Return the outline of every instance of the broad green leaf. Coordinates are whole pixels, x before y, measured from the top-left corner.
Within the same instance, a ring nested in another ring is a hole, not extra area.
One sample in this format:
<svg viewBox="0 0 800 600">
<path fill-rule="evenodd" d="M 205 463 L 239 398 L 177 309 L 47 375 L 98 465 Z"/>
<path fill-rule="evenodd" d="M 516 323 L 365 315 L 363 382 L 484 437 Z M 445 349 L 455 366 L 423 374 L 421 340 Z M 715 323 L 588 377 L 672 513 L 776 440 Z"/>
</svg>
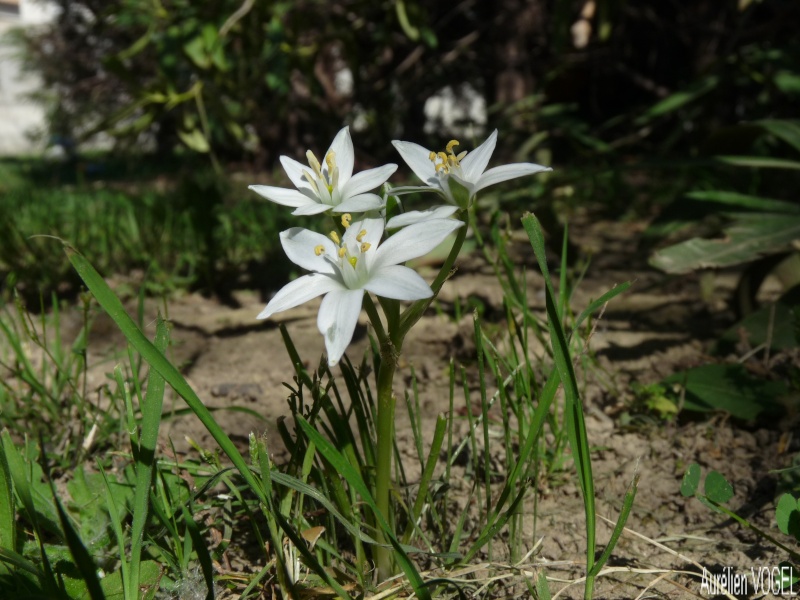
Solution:
<svg viewBox="0 0 800 600">
<path fill-rule="evenodd" d="M 788 70 L 783 70 L 777 72 L 774 76 L 773 80 L 777 88 L 787 94 L 800 95 L 800 76 Z"/>
<path fill-rule="evenodd" d="M 185 45 L 184 46 L 184 52 L 199 68 L 206 69 L 210 67 L 211 61 L 206 50 L 206 46 L 202 37 L 198 35 Z"/>
<path fill-rule="evenodd" d="M 729 328 L 719 339 L 715 346 L 714 354 L 722 354 L 732 351 L 744 334 L 750 347 L 754 348 L 767 343 L 772 350 L 786 350 L 798 347 L 800 343 L 796 336 L 794 326 L 796 319 L 796 313 L 800 304 L 800 286 L 796 286 L 784 294 L 774 303 L 766 305 L 751 313 Z"/>
<path fill-rule="evenodd" d="M 772 212 L 781 213 L 800 214 L 800 204 L 785 201 L 742 194 L 736 192 L 717 190 L 705 190 L 703 191 L 695 191 L 687 193 L 686 197 L 696 201 L 714 203 L 739 209 L 751 209 L 762 212 Z"/>
<path fill-rule="evenodd" d="M 704 484 L 704 489 L 706 497 L 710 500 L 719 504 L 725 504 L 733 495 L 733 488 L 723 475 L 716 471 L 710 471 L 706 477 Z"/>
<path fill-rule="evenodd" d="M 683 389 L 683 408 L 702 412 L 716 410 L 728 412 L 734 417 L 746 420 L 754 419 L 764 412 L 778 413 L 782 410 L 779 399 L 787 393 L 786 383 L 778 381 L 770 381 L 758 378 L 750 374 L 741 364 L 710 364 L 676 373 L 663 380 L 664 385 L 680 385 Z"/>
<path fill-rule="evenodd" d="M 784 159 L 768 157 L 744 156 L 719 156 L 715 158 L 722 162 L 730 165 L 757 168 L 770 168 L 779 169 L 800 170 L 800 162 Z"/>
<path fill-rule="evenodd" d="M 715 239 L 696 238 L 677 244 L 654 253 L 650 260 L 651 265 L 668 273 L 682 274 L 703 268 L 721 268 L 752 261 L 762 255 L 775 253 L 787 249 L 793 241 L 800 239 L 800 215 L 754 215 L 751 219 L 738 221 L 724 230 L 724 237 Z"/>
<path fill-rule="evenodd" d="M 757 124 L 764 128 L 770 133 L 788 143 L 795 149 L 800 151 L 800 121 L 784 119 L 766 119 L 757 121 Z"/>
<path fill-rule="evenodd" d="M 636 120 L 636 124 L 643 124 L 652 118 L 672 112 L 690 103 L 715 88 L 718 84 L 719 78 L 715 76 L 711 76 L 696 83 L 685 90 L 676 92 L 655 104 Z"/>
<path fill-rule="evenodd" d="M 191 149 L 197 152 L 204 153 L 208 152 L 210 149 L 209 143 L 203 134 L 199 129 L 195 129 L 188 131 L 178 130 L 178 134 L 182 142 Z"/>
<path fill-rule="evenodd" d="M 792 535 L 800 542 L 800 501 L 788 493 L 781 496 L 776 507 L 776 519 L 779 530 L 786 535 Z"/>
<path fill-rule="evenodd" d="M 691 463 L 685 472 L 682 481 L 680 491 L 684 497 L 690 497 L 695 495 L 698 489 L 700 480 L 701 472 L 700 466 L 696 463 Z"/>
</svg>

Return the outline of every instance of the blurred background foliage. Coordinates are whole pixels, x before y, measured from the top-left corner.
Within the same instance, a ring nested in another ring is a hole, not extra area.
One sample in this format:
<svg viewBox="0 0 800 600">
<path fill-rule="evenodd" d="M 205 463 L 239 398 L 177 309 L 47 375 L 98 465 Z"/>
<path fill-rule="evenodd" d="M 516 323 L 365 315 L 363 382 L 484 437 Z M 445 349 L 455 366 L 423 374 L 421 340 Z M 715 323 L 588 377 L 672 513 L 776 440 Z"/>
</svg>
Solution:
<svg viewBox="0 0 800 600">
<path fill-rule="evenodd" d="M 502 132 L 496 160 L 529 160 L 555 166 L 553 176 L 527 181 L 521 191 L 502 195 L 503 207 L 515 215 L 534 208 L 555 238 L 562 215 L 590 206 L 609 215 L 660 216 L 645 242 L 665 244 L 724 231 L 726 213 L 692 201 L 691 194 L 726 191 L 796 203 L 797 169 L 783 167 L 769 171 L 757 159 L 796 159 L 795 145 L 780 132 L 800 107 L 800 4 L 795 0 L 718 0 L 639 2 L 620 0 L 467 0 L 447 3 L 416 0 L 216 0 L 56 0 L 61 12 L 52 24 L 16 33 L 27 68 L 40 74 L 43 84 L 37 98 L 47 106 L 49 144 L 64 146 L 72 174 L 60 179 L 45 165 L 34 184 L 112 185 L 102 202 L 127 198 L 129 213 L 143 220 L 141 205 L 174 212 L 175 218 L 153 213 L 163 228 L 139 222 L 132 235 L 145 250 L 126 250 L 115 264 L 117 270 L 154 264 L 201 287 L 218 291 L 236 280 L 231 256 L 253 271 L 279 253 L 273 233 L 288 225 L 287 213 L 251 197 L 222 173 L 271 173 L 281 153 L 300 157 L 309 147 L 319 151 L 343 124 L 352 127 L 361 168 L 398 159 L 388 141 L 401 137 L 437 148 L 457 136 L 469 147 L 496 126 Z M 40 261 L 20 259 L 34 242 L 20 242 L 32 233 L 62 234 L 63 226 L 42 228 L 24 218 L 32 210 L 24 193 L 0 195 L 10 231 L 0 261 L 19 278 L 41 283 Z M 720 154 L 749 156 L 750 163 L 733 164 L 715 159 Z M 104 245 L 90 241 L 80 249 L 94 256 Z M 96 160 L 89 150 L 99 144 L 112 150 Z M 78 202 L 63 221 L 81 219 Z M 108 231 L 70 241 L 103 240 Z M 161 232 L 158 243 L 143 238 Z M 166 172 L 167 186 L 155 180 Z M 248 184 L 265 176 L 247 175 Z"/>
<path fill-rule="evenodd" d="M 795 116 L 800 95 L 800 40 L 796 34 L 800 6 L 793 0 L 627 2 L 623 0 L 517 0 L 438 2 L 407 0 L 307 0 L 293 1 L 219 0 L 210 4 L 183 0 L 60 0 L 61 14 L 51 26 L 25 34 L 29 67 L 42 74 L 51 116 L 51 132 L 82 140 L 101 132 L 111 135 L 122 147 L 137 147 L 144 139 L 160 152 L 171 152 L 177 143 L 225 158 L 269 167 L 280 153 L 297 153 L 330 137 L 345 123 L 358 131 L 359 148 L 382 161 L 393 155 L 386 141 L 398 137 L 423 141 L 427 132 L 440 144 L 444 132 L 425 116 L 425 104 L 447 88 L 458 103 L 476 95 L 486 102 L 489 124 L 504 131 L 504 148 L 520 148 L 523 155 L 545 143 L 557 164 L 609 154 L 685 157 L 750 144 L 745 131 L 728 136 L 722 128 L 745 121 Z"/>
</svg>

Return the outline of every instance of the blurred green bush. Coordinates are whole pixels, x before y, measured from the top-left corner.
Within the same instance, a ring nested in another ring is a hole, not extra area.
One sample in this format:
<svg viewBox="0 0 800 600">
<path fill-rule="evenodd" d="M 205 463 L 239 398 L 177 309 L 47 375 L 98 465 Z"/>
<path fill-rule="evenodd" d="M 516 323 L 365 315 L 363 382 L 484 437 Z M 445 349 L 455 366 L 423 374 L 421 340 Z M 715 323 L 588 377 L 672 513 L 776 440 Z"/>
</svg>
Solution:
<svg viewBox="0 0 800 600">
<path fill-rule="evenodd" d="M 793 117 L 800 95 L 800 42 L 796 35 L 800 6 L 795 0 L 761 0 L 636 3 L 619 0 L 498 0 L 494 2 L 431 3 L 420 0 L 313 0 L 289 1 L 221 0 L 212 3 L 183 0 L 57 0 L 62 12 L 53 25 L 24 34 L 29 68 L 42 74 L 52 133 L 83 139 L 99 132 L 109 133 L 121 144 L 136 145 L 146 132 L 159 150 L 170 151 L 178 142 L 196 151 L 268 165 L 281 153 L 295 153 L 329 138 L 344 122 L 359 126 L 359 147 L 381 160 L 392 153 L 386 142 L 392 138 L 425 139 L 425 101 L 447 86 L 457 94 L 468 86 L 486 101 L 489 122 L 512 135 L 504 145 L 526 156 L 543 146 L 553 153 L 553 162 L 608 161 L 610 165 L 642 158 L 714 154 L 748 140 L 709 135 L 725 125 L 765 118 Z M 427 134 L 446 134 L 434 121 Z"/>
</svg>

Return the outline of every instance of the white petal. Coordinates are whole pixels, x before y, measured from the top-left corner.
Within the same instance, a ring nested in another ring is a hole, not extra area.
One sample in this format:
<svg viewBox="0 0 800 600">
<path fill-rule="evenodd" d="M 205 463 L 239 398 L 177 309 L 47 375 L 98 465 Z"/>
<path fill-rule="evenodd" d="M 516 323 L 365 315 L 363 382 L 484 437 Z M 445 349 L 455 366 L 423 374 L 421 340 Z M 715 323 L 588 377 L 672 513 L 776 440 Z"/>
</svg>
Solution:
<svg viewBox="0 0 800 600">
<path fill-rule="evenodd" d="M 329 151 L 335 152 L 335 161 L 339 171 L 339 177 L 340 185 L 345 185 L 352 175 L 354 164 L 354 150 L 352 141 L 349 132 L 349 127 L 345 127 L 339 131 L 331 144 Z M 324 163 L 324 156 L 322 160 Z"/>
<path fill-rule="evenodd" d="M 281 244 L 288 258 L 295 264 L 307 270 L 321 273 L 334 274 L 335 270 L 331 262 L 324 257 L 336 258 L 338 247 L 328 238 L 320 234 L 303 228 L 295 227 L 280 233 Z M 315 251 L 318 246 L 324 247 L 325 253 L 317 255 Z"/>
<path fill-rule="evenodd" d="M 301 206 L 291 213 L 298 216 L 319 214 L 327 211 L 333 208 L 331 205 L 325 204 L 321 202 L 313 202 L 303 206 Z"/>
<path fill-rule="evenodd" d="M 310 274 L 301 277 L 291 282 L 279 290 L 257 317 L 259 319 L 265 319 L 276 313 L 291 309 L 319 296 L 333 291 L 342 289 L 343 285 L 330 276 L 322 274 Z"/>
<path fill-rule="evenodd" d="M 251 185 L 249 188 L 263 197 L 278 204 L 293 207 L 299 207 L 317 203 L 315 201 L 299 191 L 277 187 L 261 185 Z"/>
<path fill-rule="evenodd" d="M 428 185 L 432 187 L 440 187 L 438 183 L 438 177 L 436 176 L 434 163 L 430 159 L 430 151 L 415 143 L 395 140 L 392 143 L 400 154 L 403 159 L 417 176 L 419 178 Z"/>
<path fill-rule="evenodd" d="M 358 195 L 375 189 L 385 183 L 391 175 L 398 169 L 396 164 L 391 163 L 389 164 L 360 172 L 351 177 L 341 188 L 342 196 L 345 198 Z"/>
<path fill-rule="evenodd" d="M 371 210 L 378 210 L 386 206 L 383 198 L 375 194 L 361 194 L 349 198 L 333 208 L 333 212 L 337 213 L 356 212 L 365 212 Z"/>
<path fill-rule="evenodd" d="M 516 178 L 534 174 L 539 172 L 553 170 L 550 168 L 531 163 L 514 163 L 493 168 L 485 172 L 478 181 L 474 189 L 473 194 L 489 186 L 502 182 Z"/>
<path fill-rule="evenodd" d="M 412 269 L 399 265 L 388 265 L 371 275 L 369 280 L 365 286 L 365 289 L 379 296 L 399 300 L 416 300 L 431 297 L 433 293 L 426 281 Z"/>
<path fill-rule="evenodd" d="M 457 206 L 439 206 L 423 211 L 409 211 L 391 218 L 386 224 L 386 229 L 394 229 L 433 219 L 440 219 L 447 218 L 459 210 Z"/>
<path fill-rule="evenodd" d="M 280 161 L 287 175 L 295 186 L 299 189 L 305 191 L 308 196 L 309 191 L 314 197 L 316 194 L 311 186 L 306 179 L 304 173 L 307 172 L 312 173 L 312 169 L 307 165 L 305 165 L 287 156 L 281 156 Z"/>
<path fill-rule="evenodd" d="M 364 242 L 368 243 L 374 248 L 378 247 L 384 231 L 384 220 L 381 218 L 365 218 L 353 223 L 347 230 L 343 237 L 344 242 L 349 245 L 355 244 L 359 245 Z M 367 232 L 360 241 L 356 239 L 362 230 Z"/>
<path fill-rule="evenodd" d="M 320 306 L 317 323 L 319 330 L 324 335 L 329 365 L 334 366 L 338 363 L 352 339 L 361 309 L 364 290 L 352 290 L 340 289 L 331 292 L 324 298 Z"/>
<path fill-rule="evenodd" d="M 497 130 L 494 130 L 487 140 L 471 152 L 460 162 L 464 178 L 470 182 L 476 182 L 481 175 L 485 170 L 496 146 L 497 134 Z"/>
<path fill-rule="evenodd" d="M 438 219 L 426 221 L 405 227 L 386 240 L 378 249 L 372 268 L 378 270 L 386 266 L 398 264 L 417 257 L 423 256 L 432 250 L 438 245 L 451 233 L 463 225 L 461 221 L 450 219 Z"/>
</svg>

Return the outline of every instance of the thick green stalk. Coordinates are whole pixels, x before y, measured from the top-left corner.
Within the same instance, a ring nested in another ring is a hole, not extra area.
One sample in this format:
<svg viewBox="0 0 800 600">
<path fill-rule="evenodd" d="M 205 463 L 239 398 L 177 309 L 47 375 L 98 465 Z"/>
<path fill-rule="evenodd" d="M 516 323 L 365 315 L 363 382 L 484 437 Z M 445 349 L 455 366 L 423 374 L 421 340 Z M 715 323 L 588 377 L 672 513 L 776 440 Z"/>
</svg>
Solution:
<svg viewBox="0 0 800 600">
<path fill-rule="evenodd" d="M 399 356 L 405 336 L 411 328 L 419 319 L 435 297 L 448 277 L 467 235 L 467 225 L 459 229 L 452 249 L 432 285 L 433 297 L 413 303 L 398 319 L 397 307 L 389 304 L 397 301 L 381 301 L 387 316 L 388 331 L 384 334 L 383 326 L 376 308 L 369 295 L 365 293 L 365 308 L 380 340 L 381 362 L 378 374 L 378 403 L 376 431 L 377 435 L 377 450 L 375 484 L 375 501 L 378 509 L 391 528 L 395 525 L 390 510 L 390 495 L 392 479 L 392 460 L 394 452 L 394 425 L 396 400 L 393 394 L 392 386 Z M 381 545 L 376 547 L 375 556 L 379 581 L 384 581 L 395 573 L 392 558 L 392 551 L 388 546 L 386 537 L 378 529 L 377 540 Z"/>
<path fill-rule="evenodd" d="M 380 343 L 381 361 L 378 373 L 378 383 L 377 387 L 378 401 L 376 433 L 377 433 L 376 468 L 374 493 L 377 507 L 390 527 L 393 527 L 393 519 L 390 513 L 390 498 L 392 459 L 394 448 L 394 423 L 395 401 L 392 391 L 393 378 L 399 354 L 399 347 L 395 347 L 391 334 L 387 335 L 376 307 L 369 294 L 365 294 L 364 303 L 366 311 Z M 376 518 L 377 540 L 381 545 L 375 547 L 375 561 L 377 565 L 379 581 L 383 581 L 393 575 L 392 551 L 388 548 L 388 540 L 381 530 Z M 391 319 L 396 323 L 397 319 Z"/>
<path fill-rule="evenodd" d="M 394 350 L 393 344 L 390 342 L 381 348 L 381 363 L 378 375 L 377 448 L 376 476 L 375 481 L 375 500 L 379 511 L 383 514 L 389 526 L 393 528 L 394 520 L 390 512 L 390 498 L 392 463 L 394 448 L 394 431 L 395 399 L 392 389 L 392 384 L 397 362 L 397 354 Z M 391 549 L 385 546 L 389 542 L 378 528 L 377 539 L 383 546 L 377 546 L 375 555 L 379 581 L 383 581 L 394 574 Z"/>
</svg>

